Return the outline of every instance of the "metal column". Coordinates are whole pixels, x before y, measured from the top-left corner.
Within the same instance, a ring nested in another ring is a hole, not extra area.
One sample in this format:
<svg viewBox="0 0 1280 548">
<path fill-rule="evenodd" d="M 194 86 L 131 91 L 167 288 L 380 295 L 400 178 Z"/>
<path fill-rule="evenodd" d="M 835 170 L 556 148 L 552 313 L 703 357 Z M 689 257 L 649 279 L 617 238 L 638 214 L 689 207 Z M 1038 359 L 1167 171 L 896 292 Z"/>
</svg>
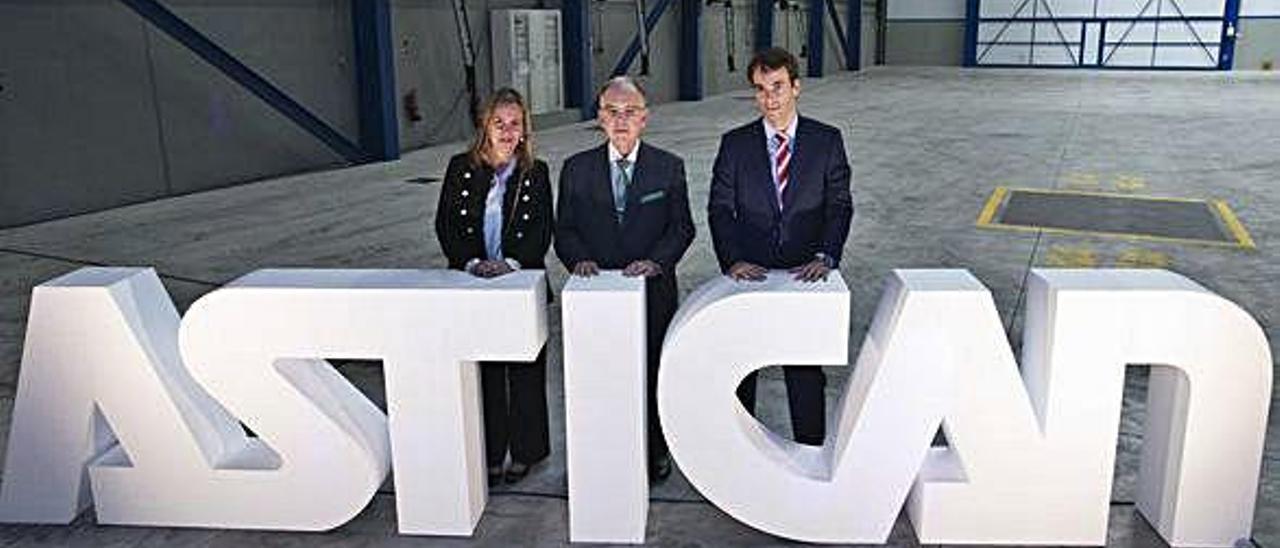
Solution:
<svg viewBox="0 0 1280 548">
<path fill-rule="evenodd" d="M 756 0 L 756 30 L 754 42 L 756 52 L 769 48 L 773 46 L 774 32 L 774 0 Z"/>
<path fill-rule="evenodd" d="M 966 0 L 965 39 L 963 58 L 963 66 L 968 67 L 973 67 L 977 65 L 977 47 L 979 27 L 979 21 L 981 9 L 981 0 Z"/>
<path fill-rule="evenodd" d="M 846 43 L 846 69 L 853 71 L 861 70 L 862 40 L 862 0 L 849 0 L 848 10 L 846 14 L 847 26 Z"/>
<path fill-rule="evenodd" d="M 807 61 L 807 77 L 823 77 L 824 47 L 824 38 L 826 2 L 835 0 L 809 0 L 807 43 L 808 56 Z"/>
<path fill-rule="evenodd" d="M 1240 0 L 1226 0 L 1224 8 L 1224 17 L 1222 33 L 1220 39 L 1218 66 L 1218 70 L 1232 70 L 1234 62 L 1234 51 L 1239 28 L 1239 20 Z"/>
<path fill-rule="evenodd" d="M 679 99 L 686 101 L 700 100 L 703 98 L 701 32 L 702 0 L 681 0 L 681 20 L 679 56 Z"/>
<path fill-rule="evenodd" d="M 594 117 L 594 106 L 591 97 L 592 77 L 590 45 L 589 0 L 563 0 L 561 9 L 563 32 L 566 106 L 579 108 L 583 119 Z"/>
<path fill-rule="evenodd" d="M 392 40 L 390 0 L 357 0 L 352 3 L 352 24 L 354 32 L 355 46 L 354 50 L 357 75 L 358 107 L 361 148 L 373 159 L 385 161 L 397 159 L 400 155 L 394 74 L 394 49 Z"/>
</svg>

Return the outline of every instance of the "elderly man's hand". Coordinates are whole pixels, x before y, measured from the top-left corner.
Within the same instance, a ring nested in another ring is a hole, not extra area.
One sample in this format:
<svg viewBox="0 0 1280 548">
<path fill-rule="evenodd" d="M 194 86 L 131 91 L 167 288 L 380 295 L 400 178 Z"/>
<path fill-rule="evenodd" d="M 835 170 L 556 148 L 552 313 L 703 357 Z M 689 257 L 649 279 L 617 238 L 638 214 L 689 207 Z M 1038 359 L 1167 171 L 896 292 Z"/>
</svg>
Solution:
<svg viewBox="0 0 1280 548">
<path fill-rule="evenodd" d="M 659 275 L 663 272 L 661 266 L 657 263 L 651 260 L 639 260 L 631 263 L 623 270 L 623 276 L 634 277 L 638 276 L 643 277 L 650 277 Z"/>
<path fill-rule="evenodd" d="M 816 259 L 799 267 L 794 268 L 790 271 L 795 277 L 795 279 L 806 282 L 825 281 L 831 270 L 823 260 Z"/>
<path fill-rule="evenodd" d="M 740 261 L 731 266 L 726 275 L 735 280 L 742 281 L 762 281 L 766 279 L 767 269 L 758 265 L 744 261 Z"/>
<path fill-rule="evenodd" d="M 599 268 L 596 262 L 587 260 L 588 261 L 581 261 L 575 264 L 573 268 L 572 273 L 577 276 L 587 277 L 591 277 L 599 274 Z"/>
<path fill-rule="evenodd" d="M 492 278 L 507 274 L 515 270 L 506 262 L 501 260 L 483 260 L 476 264 L 472 269 L 472 273 L 478 277 L 487 278 Z"/>
</svg>

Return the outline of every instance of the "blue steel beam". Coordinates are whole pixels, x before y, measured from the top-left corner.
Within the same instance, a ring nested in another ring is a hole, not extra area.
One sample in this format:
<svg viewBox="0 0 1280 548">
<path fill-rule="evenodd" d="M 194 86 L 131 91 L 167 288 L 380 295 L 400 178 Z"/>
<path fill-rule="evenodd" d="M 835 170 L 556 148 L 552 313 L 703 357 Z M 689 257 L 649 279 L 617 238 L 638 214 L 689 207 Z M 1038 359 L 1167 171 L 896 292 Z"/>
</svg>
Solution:
<svg viewBox="0 0 1280 548">
<path fill-rule="evenodd" d="M 1219 70 L 1229 70 L 1233 69 L 1235 43 L 1238 32 L 1240 0 L 1227 0 L 1224 7 L 1223 26 L 1219 42 L 1220 46 L 1217 66 Z"/>
<path fill-rule="evenodd" d="M 845 59 L 845 70 L 855 71 L 860 69 L 861 14 L 861 0 L 850 0 L 846 17 L 849 34 L 841 23 L 836 5 L 836 0 L 826 0 L 827 13 L 831 18 L 835 32 Z"/>
<path fill-rule="evenodd" d="M 125 5 L 137 13 L 171 38 L 177 41 L 228 77 L 265 102 L 272 108 L 320 140 L 333 151 L 351 163 L 362 163 L 370 160 L 370 156 L 349 140 L 263 77 L 245 65 L 201 33 L 154 0 L 119 0 Z"/>
<path fill-rule="evenodd" d="M 754 42 L 756 52 L 764 50 L 773 46 L 774 32 L 774 2 L 777 0 L 756 0 L 756 30 Z"/>
<path fill-rule="evenodd" d="M 980 0 L 966 0 L 965 39 L 963 58 L 963 66 L 968 67 L 972 67 L 977 66 L 977 53 L 979 26 L 980 9 Z"/>
<path fill-rule="evenodd" d="M 594 117 L 594 107 L 591 103 L 592 72 L 589 39 L 590 32 L 589 15 L 589 0 L 563 0 L 561 7 L 564 51 L 564 65 L 566 89 L 566 106 L 579 108 L 583 119 Z"/>
<path fill-rule="evenodd" d="M 611 73 L 612 76 L 618 76 L 625 75 L 641 50 L 640 39 L 637 31 L 637 36 L 633 39 L 618 61 Z M 659 0 L 658 4 L 645 16 L 645 27 L 650 34 L 660 19 L 672 2 L 672 0 Z"/>
<path fill-rule="evenodd" d="M 352 4 L 352 22 L 354 31 L 359 113 L 360 137 L 361 148 L 377 160 L 387 161 L 396 159 L 400 157 L 394 74 L 393 42 L 391 35 L 391 17 L 390 0 L 354 0 Z"/>
<path fill-rule="evenodd" d="M 808 68 L 807 73 L 808 77 L 823 77 L 824 47 L 824 36 L 825 22 L 824 17 L 827 0 L 809 0 L 809 20 L 807 38 Z"/>
<path fill-rule="evenodd" d="M 682 0 L 681 7 L 681 29 L 679 53 L 680 57 L 679 68 L 679 99 L 685 101 L 701 100 L 703 96 L 701 35 L 702 0 Z"/>
<path fill-rule="evenodd" d="M 861 70 L 862 47 L 863 40 L 862 25 L 863 4 L 862 0 L 849 0 L 850 5 L 847 14 L 849 31 L 847 37 L 849 44 L 849 50 L 848 69 L 856 71 Z"/>
</svg>

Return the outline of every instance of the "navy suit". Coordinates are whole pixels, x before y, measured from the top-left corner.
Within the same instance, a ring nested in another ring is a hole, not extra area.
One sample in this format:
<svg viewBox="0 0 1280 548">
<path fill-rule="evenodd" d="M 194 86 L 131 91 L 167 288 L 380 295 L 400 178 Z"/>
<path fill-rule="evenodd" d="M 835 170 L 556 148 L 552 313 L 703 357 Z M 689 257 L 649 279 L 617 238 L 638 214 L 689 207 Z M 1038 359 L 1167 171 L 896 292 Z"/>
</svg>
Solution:
<svg viewBox="0 0 1280 548">
<path fill-rule="evenodd" d="M 850 190 L 851 173 L 840 131 L 832 126 L 801 116 L 796 125 L 789 170 L 789 181 L 779 206 L 763 121 L 759 119 L 723 134 L 713 170 L 708 208 L 708 218 L 718 262 L 724 273 L 737 262 L 747 262 L 771 269 L 788 269 L 809 263 L 820 253 L 839 264 L 854 212 Z M 824 375 L 819 367 L 787 367 L 785 372 L 793 430 L 797 442 L 821 445 L 825 436 Z M 756 380 L 753 373 L 739 388 L 738 394 L 745 407 L 754 413 Z"/>
<path fill-rule="evenodd" d="M 554 249 L 564 265 L 571 270 L 580 261 L 594 261 L 603 269 L 622 269 L 637 260 L 653 260 L 661 266 L 662 274 L 646 279 L 646 309 L 647 313 L 649 458 L 651 463 L 667 453 L 657 414 L 655 393 L 660 353 L 666 330 L 677 309 L 678 297 L 676 266 L 694 238 L 695 230 L 689 208 L 684 162 L 673 154 L 641 142 L 625 198 L 625 214 L 621 223 L 617 220 L 612 185 L 612 175 L 607 144 L 576 154 L 565 161 L 560 174 Z"/>
</svg>

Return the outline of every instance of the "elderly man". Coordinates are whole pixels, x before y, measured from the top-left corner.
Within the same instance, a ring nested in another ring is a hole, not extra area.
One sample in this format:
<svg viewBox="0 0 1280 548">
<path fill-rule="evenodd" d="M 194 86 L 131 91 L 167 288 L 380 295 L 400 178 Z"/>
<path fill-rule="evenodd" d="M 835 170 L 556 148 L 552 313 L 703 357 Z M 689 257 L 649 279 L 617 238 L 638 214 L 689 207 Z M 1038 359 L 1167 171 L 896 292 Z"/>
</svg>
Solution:
<svg viewBox="0 0 1280 548">
<path fill-rule="evenodd" d="M 609 80 L 597 95 L 599 122 L 608 140 L 604 144 L 566 159 L 560 172 L 555 247 L 558 256 L 574 276 L 594 276 L 601 269 L 620 269 L 626 276 L 645 276 L 648 343 L 648 436 L 650 481 L 662 480 L 670 474 L 671 464 L 657 413 L 655 388 L 663 338 L 677 308 L 676 265 L 693 240 L 695 231 L 689 208 L 683 159 L 640 140 L 647 123 L 646 97 L 640 85 L 626 76 Z"/>
<path fill-rule="evenodd" d="M 775 47 L 756 54 L 747 70 L 761 117 L 723 135 L 713 169 L 708 208 L 708 219 L 718 262 L 724 274 L 736 280 L 763 280 L 768 269 L 788 269 L 798 279 L 811 282 L 823 279 L 839 264 L 853 214 L 850 186 L 851 174 L 840 130 L 797 113 L 800 90 L 797 61 L 788 51 Z M 785 377 L 794 439 L 802 444 L 823 445 L 825 436 L 825 377 L 820 367 L 785 367 Z M 756 376 L 753 372 L 738 389 L 738 396 L 746 409 L 754 413 Z"/>
</svg>

